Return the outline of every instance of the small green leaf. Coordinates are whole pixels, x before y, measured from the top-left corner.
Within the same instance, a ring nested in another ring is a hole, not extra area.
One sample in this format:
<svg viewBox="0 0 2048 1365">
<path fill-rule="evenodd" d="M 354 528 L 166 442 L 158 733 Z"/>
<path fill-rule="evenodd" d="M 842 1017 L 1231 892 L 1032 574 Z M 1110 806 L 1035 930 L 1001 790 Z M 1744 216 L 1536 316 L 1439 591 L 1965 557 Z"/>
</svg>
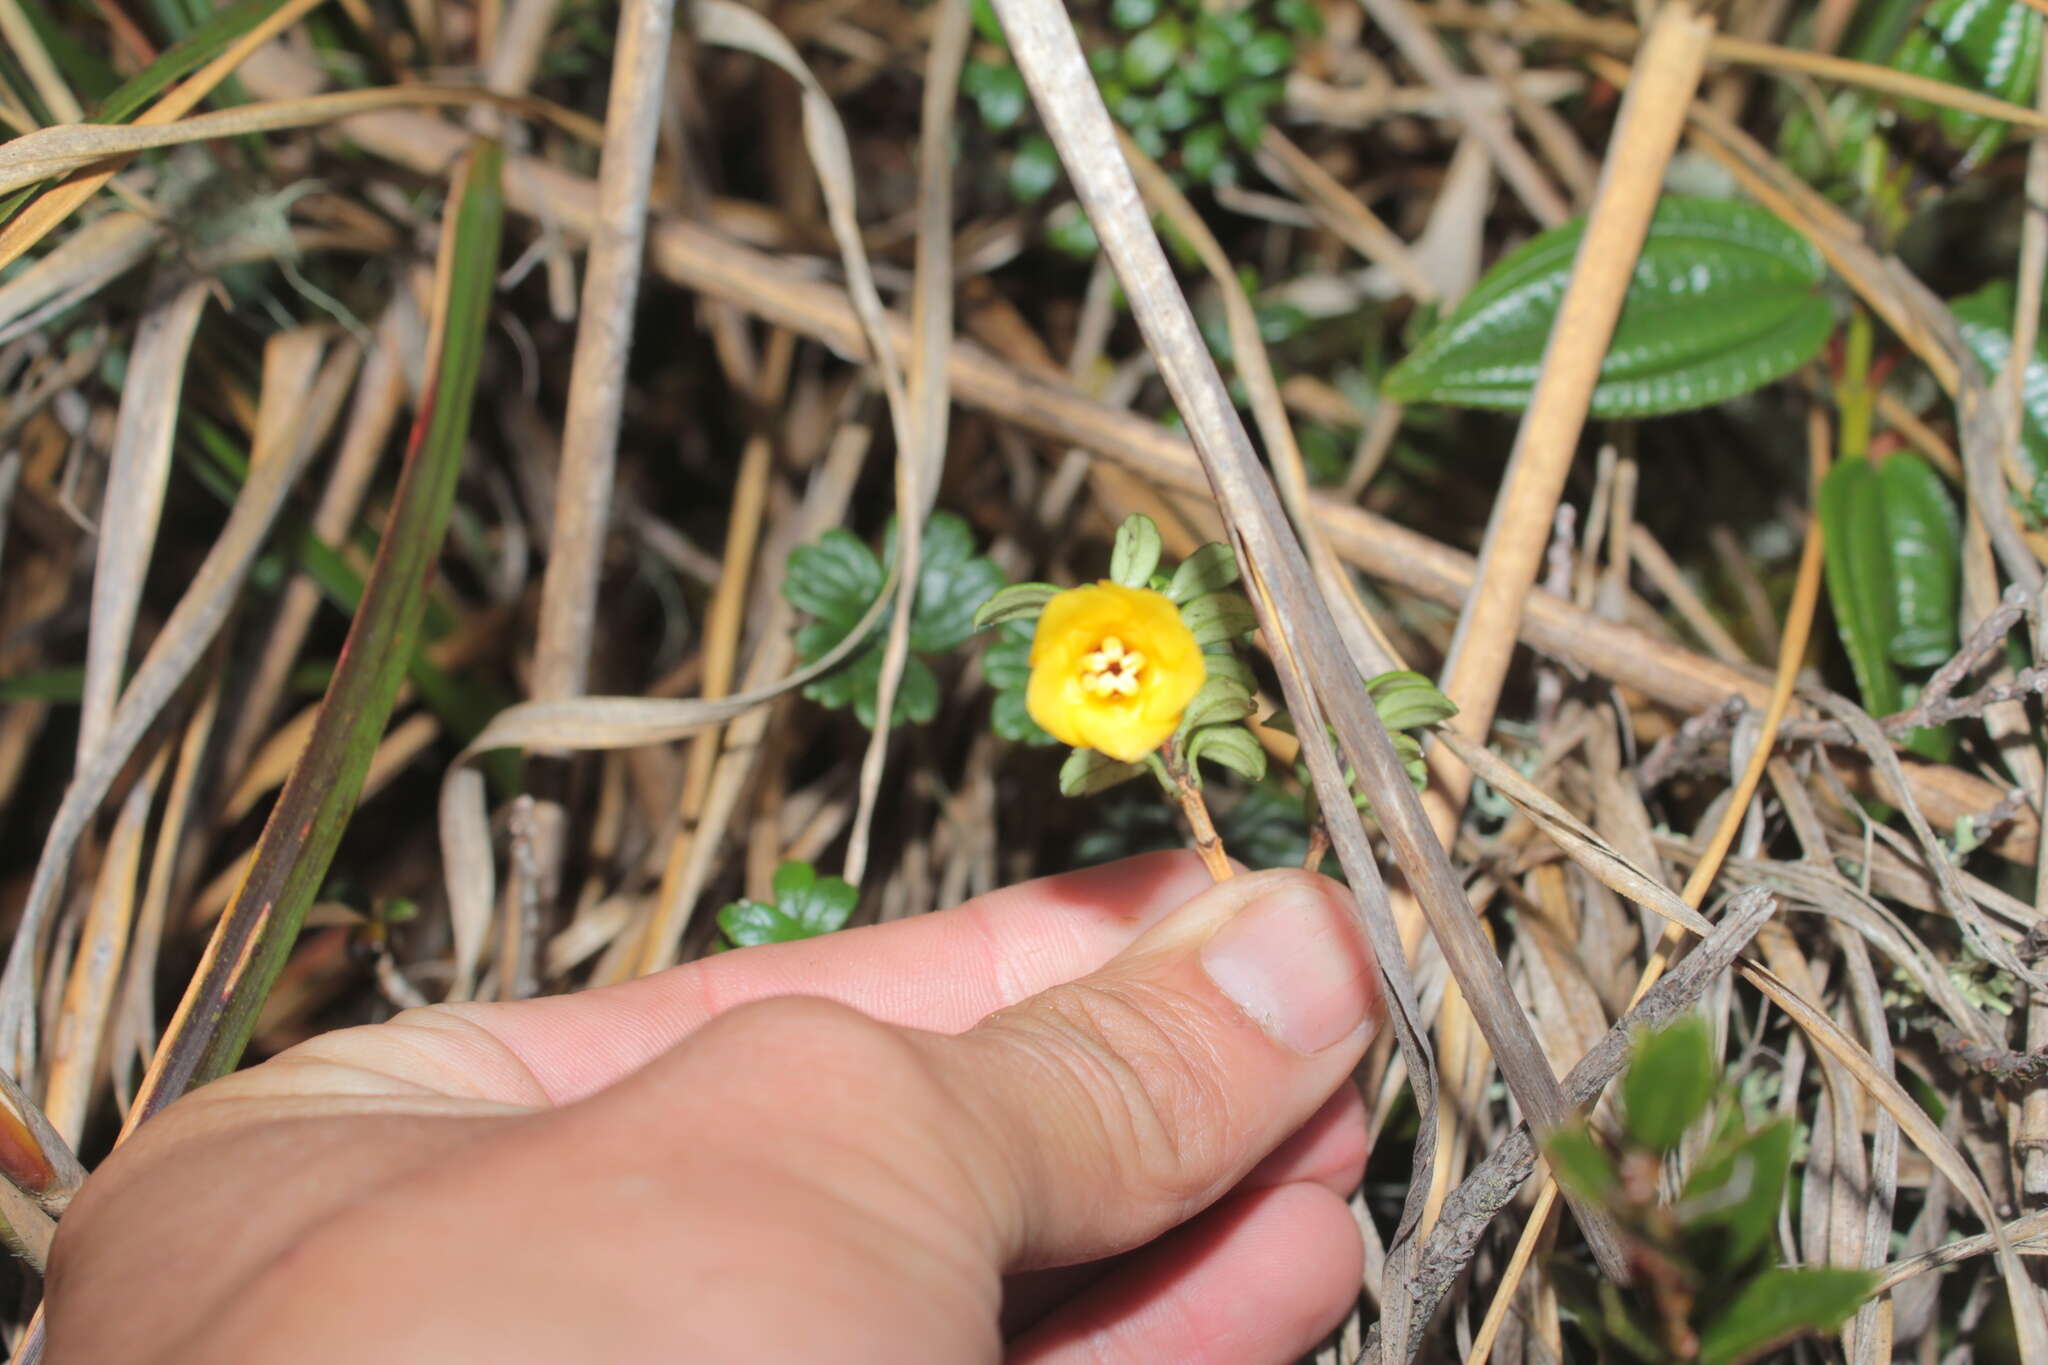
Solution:
<svg viewBox="0 0 2048 1365">
<path fill-rule="evenodd" d="M 1153 22 L 1159 11 L 1159 0 L 1112 0 L 1109 11 L 1110 21 L 1118 28 L 1129 32 L 1141 29 Z"/>
<path fill-rule="evenodd" d="M 1761 208 L 1732 201 L 1666 197 L 1655 211 L 1592 402 L 1592 414 L 1603 419 L 1644 417 L 1708 407 L 1782 377 L 1813 358 L 1833 328 L 1833 312 L 1821 289 L 1826 273 L 1819 253 L 1808 241 Z M 1583 219 L 1543 233 L 1504 259 L 1384 378 L 1383 393 L 1390 399 L 1518 410 L 1527 404 L 1583 234 Z"/>
<path fill-rule="evenodd" d="M 1058 182 L 1061 171 L 1057 150 L 1049 139 L 1042 134 L 1032 133 L 1021 142 L 1010 163 L 1009 184 L 1013 196 L 1022 204 L 1032 204 L 1043 198 Z"/>
<path fill-rule="evenodd" d="M 1616 1186 L 1617 1178 L 1612 1161 L 1582 1121 L 1559 1127 L 1544 1143 L 1545 1156 L 1558 1183 L 1568 1190 L 1597 1201 L 1606 1198 Z"/>
<path fill-rule="evenodd" d="M 1189 89 L 1185 80 L 1176 73 L 1168 76 L 1153 105 L 1154 113 L 1160 128 L 1168 132 L 1178 132 L 1189 126 L 1202 112 L 1203 104 Z"/>
<path fill-rule="evenodd" d="M 777 902 L 770 904 L 742 898 L 722 908 L 717 919 L 722 934 L 735 948 L 794 941 L 826 934 L 842 928 L 858 904 L 859 890 L 839 877 L 819 877 L 810 863 L 794 859 L 781 864 L 772 880 Z"/>
<path fill-rule="evenodd" d="M 1251 690 L 1235 679 L 1212 674 L 1208 677 L 1184 710 L 1179 730 L 1184 735 L 1207 725 L 1238 723 L 1249 718 L 1256 709 Z"/>
<path fill-rule="evenodd" d="M 1026 582 L 1007 586 L 1000 589 L 977 609 L 973 618 L 974 629 L 978 630 L 1010 622 L 1035 620 L 1049 601 L 1061 591 L 1055 585 L 1037 582 Z"/>
<path fill-rule="evenodd" d="M 1697 1358 L 1699 1365 L 1741 1365 L 1799 1337 L 1837 1330 L 1874 1291 L 1878 1278 L 1873 1272 L 1830 1267 L 1777 1268 L 1765 1270 L 1749 1281 L 1719 1317 L 1702 1333 Z"/>
<path fill-rule="evenodd" d="M 1280 99 L 1284 89 L 1279 81 L 1268 80 L 1239 85 L 1224 95 L 1223 118 L 1226 129 L 1243 147 L 1250 148 L 1258 146 L 1266 125 L 1268 112 Z"/>
<path fill-rule="evenodd" d="M 1239 569 L 1235 554 L 1230 546 L 1221 542 L 1209 542 L 1196 549 L 1177 567 L 1164 594 L 1177 605 L 1183 606 L 1198 597 L 1227 588 L 1239 579 Z"/>
<path fill-rule="evenodd" d="M 1210 25 L 1209 16 L 1205 15 L 1197 21 L 1193 59 L 1182 68 L 1190 90 L 1197 95 L 1212 98 L 1219 96 L 1238 82 L 1241 72 L 1235 49 L 1227 37 Z"/>
<path fill-rule="evenodd" d="M 1227 678 L 1237 683 L 1248 693 L 1255 692 L 1257 687 L 1255 675 L 1249 665 L 1229 652 L 1224 645 L 1204 650 L 1205 676 L 1212 678 Z"/>
<path fill-rule="evenodd" d="M 1088 796 L 1120 784 L 1146 772 L 1144 764 L 1123 763 L 1093 750 L 1075 749 L 1063 764 L 1059 775 L 1060 791 L 1065 796 Z"/>
<path fill-rule="evenodd" d="M 1817 503 L 1823 542 L 1825 578 L 1839 636 L 1848 655 L 1866 709 L 1874 715 L 1890 715 L 1901 708 L 1902 695 L 1900 680 L 1889 651 L 1898 629 L 1897 602 L 1891 583 L 1890 545 L 1886 533 L 1882 485 L 1875 469 L 1866 458 L 1839 461 L 1822 480 Z"/>
<path fill-rule="evenodd" d="M 1267 77 L 1276 75 L 1292 65 L 1294 58 L 1294 45 L 1292 39 L 1284 33 L 1269 30 L 1259 33 L 1240 53 L 1240 63 L 1246 73 L 1255 77 Z"/>
<path fill-rule="evenodd" d="M 1197 180 L 1207 182 L 1213 179 L 1223 161 L 1228 134 L 1220 124 L 1208 123 L 1188 134 L 1181 144 L 1182 166 L 1189 175 Z"/>
<path fill-rule="evenodd" d="M 1030 716 L 1026 699 L 1030 673 L 1029 658 L 1034 630 L 1022 621 L 1012 621 L 1000 628 L 994 642 L 983 652 L 981 660 L 984 677 L 997 694 L 991 709 L 991 725 L 1000 738 L 1036 747 L 1048 746 L 1058 742 Z"/>
<path fill-rule="evenodd" d="M 1770 1245 L 1782 1204 L 1795 1133 L 1795 1120 L 1785 1116 L 1752 1133 L 1737 1131 L 1708 1149 L 1683 1190 L 1678 1212 L 1684 1222 L 1687 1241 L 1700 1265 L 1737 1271 L 1745 1267 Z"/>
<path fill-rule="evenodd" d="M 1934 667 L 1946 661 L 1959 647 L 1958 617 L 1960 594 L 1960 529 L 1956 510 L 1937 472 L 1921 457 L 1906 451 L 1888 456 L 1878 466 L 1896 619 L 1889 645 L 1889 656 L 1899 665 L 1914 668 Z"/>
<path fill-rule="evenodd" d="M 1633 1141 L 1659 1152 L 1675 1149 L 1687 1129 L 1705 1112 L 1718 1080 L 1710 1029 L 1703 1019 L 1692 1015 L 1662 1030 L 1644 1034 L 1638 1041 L 1621 1089 L 1625 1127 Z"/>
<path fill-rule="evenodd" d="M 1159 563 L 1162 545 L 1161 534 L 1152 519 L 1142 514 L 1133 514 L 1125 519 L 1116 532 L 1109 572 L 1111 580 L 1125 587 L 1142 588 L 1147 586 Z"/>
<path fill-rule="evenodd" d="M 1197 597 L 1181 607 L 1180 614 L 1183 622 L 1193 634 L 1198 644 L 1205 646 L 1234 640 L 1257 628 L 1257 618 L 1249 601 L 1241 594 L 1229 591 L 1214 591 Z"/>
<path fill-rule="evenodd" d="M 854 628 L 882 588 L 884 569 L 868 546 L 848 530 L 836 529 L 827 532 L 814 543 L 796 547 L 789 556 L 783 589 L 784 596 L 792 605 L 837 629 L 827 648 Z"/>
<path fill-rule="evenodd" d="M 1100 243 L 1090 221 L 1077 204 L 1067 204 L 1062 211 L 1057 211 L 1048 219 L 1045 231 L 1047 244 L 1061 253 L 1080 260 L 1092 260 L 1100 250 Z"/>
<path fill-rule="evenodd" d="M 1007 49 L 1006 37 L 990 0 L 970 0 L 971 13 L 975 27 L 984 39 L 1000 47 Z"/>
<path fill-rule="evenodd" d="M 1178 63 L 1186 38 L 1186 30 L 1177 18 L 1161 19 L 1133 36 L 1125 43 L 1120 68 L 1123 79 L 1134 89 L 1151 89 Z"/>
<path fill-rule="evenodd" d="M 1458 708 L 1426 676 L 1410 671 L 1398 670 L 1379 675 L 1368 682 L 1367 687 L 1383 725 L 1393 733 L 1439 724 L 1457 714 Z"/>
<path fill-rule="evenodd" d="M 1261 780 L 1266 774 L 1268 759 L 1266 752 L 1249 730 L 1239 725 L 1211 725 L 1194 732 L 1186 742 L 1187 762 L 1192 770 L 1197 760 L 1204 760 L 1230 769 L 1255 782 Z"/>
<path fill-rule="evenodd" d="M 962 76 L 962 85 L 975 101 L 984 124 L 991 130 L 1000 131 L 1016 126 L 1029 106 L 1029 96 L 1022 76 L 1015 66 L 1006 63 L 1002 65 L 974 62 L 967 65 Z"/>
<path fill-rule="evenodd" d="M 997 693 L 991 708 L 991 727 L 1000 738 L 1032 747 L 1047 747 L 1059 742 L 1043 728 L 1029 715 L 1025 693 L 1021 688 Z"/>
</svg>

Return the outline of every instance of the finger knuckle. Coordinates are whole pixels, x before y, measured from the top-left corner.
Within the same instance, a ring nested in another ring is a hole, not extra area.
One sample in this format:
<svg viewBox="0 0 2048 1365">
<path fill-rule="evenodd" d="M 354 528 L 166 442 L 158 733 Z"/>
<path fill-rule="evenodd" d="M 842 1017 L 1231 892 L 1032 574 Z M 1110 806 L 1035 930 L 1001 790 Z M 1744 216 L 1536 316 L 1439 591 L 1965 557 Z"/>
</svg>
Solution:
<svg viewBox="0 0 2048 1365">
<path fill-rule="evenodd" d="M 1131 984 L 1082 982 L 1049 993 L 1040 999 L 1046 1049 L 1058 1070 L 1064 1073 L 1087 1121 L 1098 1128 L 1124 1187 L 1152 1202 L 1178 1206 L 1205 1197 L 1219 1167 L 1226 1163 L 1238 1124 L 1234 1101 L 1196 1005 L 1174 993 Z"/>
</svg>

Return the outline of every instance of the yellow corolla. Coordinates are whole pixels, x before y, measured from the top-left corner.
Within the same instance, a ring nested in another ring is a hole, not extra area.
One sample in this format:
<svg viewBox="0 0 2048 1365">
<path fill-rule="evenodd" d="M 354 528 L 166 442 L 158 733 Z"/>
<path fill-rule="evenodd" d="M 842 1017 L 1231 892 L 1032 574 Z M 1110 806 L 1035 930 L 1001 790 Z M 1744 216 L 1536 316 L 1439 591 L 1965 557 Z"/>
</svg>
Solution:
<svg viewBox="0 0 2048 1365">
<path fill-rule="evenodd" d="M 1172 736 L 1185 709 L 1205 680 L 1206 668 L 1199 645 L 1171 601 L 1159 592 L 1104 582 L 1063 591 L 1047 603 L 1039 619 L 1030 654 L 1031 672 L 1026 700 L 1030 717 L 1057 739 L 1076 748 L 1093 749 L 1122 762 L 1138 762 Z"/>
</svg>

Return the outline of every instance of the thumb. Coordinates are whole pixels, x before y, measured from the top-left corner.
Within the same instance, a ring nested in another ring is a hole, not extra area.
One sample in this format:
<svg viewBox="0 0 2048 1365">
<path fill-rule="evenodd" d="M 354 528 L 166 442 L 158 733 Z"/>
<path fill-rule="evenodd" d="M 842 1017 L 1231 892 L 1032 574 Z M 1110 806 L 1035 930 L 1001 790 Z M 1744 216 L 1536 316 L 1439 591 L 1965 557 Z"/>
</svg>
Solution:
<svg viewBox="0 0 2048 1365">
<path fill-rule="evenodd" d="M 1146 1242 L 1214 1202 L 1310 1117 L 1351 1074 L 1382 1015 L 1370 953 L 1356 928 L 1349 894 L 1334 882 L 1302 872 L 1276 871 L 1233 878 L 1199 894 L 1094 974 L 1035 996 L 954 1038 L 927 1036 L 933 1064 L 981 1140 L 954 1148 L 972 1153 L 1004 1262 L 1010 1270 L 1100 1258 Z"/>
</svg>

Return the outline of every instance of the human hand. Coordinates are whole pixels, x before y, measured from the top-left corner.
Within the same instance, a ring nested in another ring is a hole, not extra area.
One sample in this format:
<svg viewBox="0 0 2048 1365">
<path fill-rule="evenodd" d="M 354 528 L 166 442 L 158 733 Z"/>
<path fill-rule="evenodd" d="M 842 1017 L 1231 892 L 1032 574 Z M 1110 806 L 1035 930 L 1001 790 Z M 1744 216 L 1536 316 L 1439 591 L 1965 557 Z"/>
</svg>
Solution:
<svg viewBox="0 0 2048 1365">
<path fill-rule="evenodd" d="M 1211 886 L 1192 855 L 1166 853 L 1030 883 L 930 916 L 719 956 L 613 988 L 512 1004 L 433 1007 L 321 1037 L 198 1091 L 149 1121 L 90 1178 L 60 1225 L 47 1287 L 50 1365 L 211 1362 L 823 1362 L 1286 1362 L 1314 1345 L 1346 1312 L 1359 1285 L 1361 1247 L 1345 1201 L 1365 1158 L 1364 1110 L 1348 1079 L 1381 1015 L 1375 982 L 1341 887 L 1299 872 L 1256 873 Z"/>
</svg>

